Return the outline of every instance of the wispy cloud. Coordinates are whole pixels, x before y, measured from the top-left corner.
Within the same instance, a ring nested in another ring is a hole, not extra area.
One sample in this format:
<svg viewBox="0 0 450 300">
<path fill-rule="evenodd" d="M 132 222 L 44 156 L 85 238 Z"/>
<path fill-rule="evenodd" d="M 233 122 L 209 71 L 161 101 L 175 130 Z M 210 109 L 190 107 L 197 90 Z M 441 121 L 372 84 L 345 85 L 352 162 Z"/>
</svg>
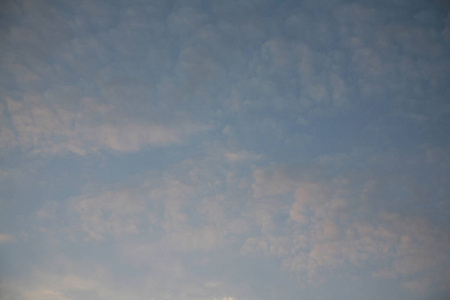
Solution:
<svg viewBox="0 0 450 300">
<path fill-rule="evenodd" d="M 1 134 L 3 142 L 1 147 L 5 149 L 19 147 L 32 150 L 30 152 L 54 154 L 71 152 L 80 155 L 102 151 L 126 152 L 137 151 L 147 146 L 163 146 L 180 143 L 188 137 L 208 129 L 209 125 L 196 122 L 173 121 L 175 124 L 153 123 L 145 120 L 139 121 L 131 119 L 129 115 L 125 115 L 117 108 L 110 104 L 103 104 L 91 98 L 83 98 L 72 105 L 68 104 L 62 104 L 46 105 L 39 96 L 27 95 L 23 102 L 9 99 L 3 113 L 3 118 L 10 118 L 10 125 L 2 127 Z M 70 88 L 65 91 L 71 93 Z"/>
</svg>

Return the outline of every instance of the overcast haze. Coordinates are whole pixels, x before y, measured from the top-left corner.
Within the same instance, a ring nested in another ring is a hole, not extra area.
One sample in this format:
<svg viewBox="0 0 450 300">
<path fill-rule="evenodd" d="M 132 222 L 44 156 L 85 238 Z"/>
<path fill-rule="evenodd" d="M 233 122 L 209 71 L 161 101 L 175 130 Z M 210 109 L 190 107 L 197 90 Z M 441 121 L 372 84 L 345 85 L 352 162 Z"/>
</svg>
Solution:
<svg viewBox="0 0 450 300">
<path fill-rule="evenodd" d="M 383 0 L 373 1 L 315 0 L 293 1 L 249 0 L 173 1 L 113 0 L 109 1 L 21 0 L 0 2 L 0 300 L 8 300 L 368 300 L 450 300 L 450 4 L 443 0 Z"/>
</svg>

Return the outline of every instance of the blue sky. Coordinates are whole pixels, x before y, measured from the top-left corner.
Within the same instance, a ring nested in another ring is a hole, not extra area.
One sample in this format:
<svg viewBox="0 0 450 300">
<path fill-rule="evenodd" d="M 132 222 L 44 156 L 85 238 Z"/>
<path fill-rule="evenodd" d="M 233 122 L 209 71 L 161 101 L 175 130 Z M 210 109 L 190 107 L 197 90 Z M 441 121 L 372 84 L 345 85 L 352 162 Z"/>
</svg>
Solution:
<svg viewBox="0 0 450 300">
<path fill-rule="evenodd" d="M 446 299 L 450 296 L 450 55 L 450 7 L 446 1 L 353 1 L 334 0 L 274 1 L 270 0 L 202 1 L 165 1 L 113 0 L 109 1 L 23 0 L 0 3 L 0 299 L 5 300 L 117 300 L 281 300 L 294 299 L 407 300 Z"/>
</svg>

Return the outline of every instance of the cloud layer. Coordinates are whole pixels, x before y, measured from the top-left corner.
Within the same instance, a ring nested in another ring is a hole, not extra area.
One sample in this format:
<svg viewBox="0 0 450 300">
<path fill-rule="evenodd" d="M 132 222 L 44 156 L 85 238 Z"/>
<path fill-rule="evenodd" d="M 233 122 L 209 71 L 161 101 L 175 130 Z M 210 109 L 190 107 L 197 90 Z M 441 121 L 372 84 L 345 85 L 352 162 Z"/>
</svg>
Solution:
<svg viewBox="0 0 450 300">
<path fill-rule="evenodd" d="M 299 1 L 133 1 L 20 1 L 3 2 L 0 6 L 0 137 L 0 299 L 172 299 L 239 300 L 292 299 L 301 295 L 309 299 L 370 299 L 409 299 L 415 300 L 448 298 L 450 277 L 450 197 L 449 129 L 450 9 L 443 1 Z"/>
</svg>

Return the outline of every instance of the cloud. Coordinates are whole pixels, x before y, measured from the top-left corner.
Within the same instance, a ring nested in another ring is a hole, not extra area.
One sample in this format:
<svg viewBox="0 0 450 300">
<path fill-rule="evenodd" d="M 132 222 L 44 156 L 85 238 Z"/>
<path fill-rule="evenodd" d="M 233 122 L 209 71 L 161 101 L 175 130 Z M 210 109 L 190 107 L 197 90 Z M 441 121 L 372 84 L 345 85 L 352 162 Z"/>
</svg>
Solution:
<svg viewBox="0 0 450 300">
<path fill-rule="evenodd" d="M 413 291 L 449 290 L 448 180 L 448 99 L 450 15 L 435 3 L 399 1 L 345 3 L 341 1 L 248 1 L 100 2 L 67 3 L 22 1 L 1 5 L 2 15 L 8 16 L 0 27 L 3 42 L 0 48 L 0 120 L 1 184 L 7 187 L 1 205 L 12 209 L 11 220 L 27 211 L 37 217 L 22 223 L 34 229 L 29 233 L 30 250 L 39 242 L 49 255 L 20 270 L 31 273 L 31 280 L 19 283 L 11 298 L 58 299 L 120 298 L 133 299 L 236 299 L 293 298 L 285 294 L 301 285 L 307 293 L 323 283 L 326 291 L 337 278 L 388 279 L 389 283 Z M 92 273 L 65 265 L 47 269 L 53 262 L 50 256 L 64 252 L 87 270 L 94 260 L 105 267 Z M 20 233 L 8 231 L 12 234 L 0 234 L 0 243 L 16 248 Z M 130 291 L 120 286 L 130 274 Z M 9 194 L 20 201 L 8 203 Z M 20 168 L 7 168 L 21 160 Z"/>
<path fill-rule="evenodd" d="M 196 251 L 210 252 L 237 242 L 237 238 L 249 230 L 249 225 L 239 207 L 246 203 L 240 203 L 239 198 L 231 196 L 246 188 L 246 184 L 238 173 L 225 171 L 224 166 L 230 165 L 223 156 L 211 151 L 211 155 L 197 160 L 186 160 L 177 164 L 170 170 L 147 173 L 126 183 L 100 186 L 78 196 L 71 198 L 65 212 L 71 221 L 71 233 L 86 235 L 88 239 L 99 240 L 111 239 L 120 240 L 130 237 L 143 237 L 151 239 L 154 246 L 169 252 L 180 253 L 192 253 Z M 46 209 L 42 209 L 37 213 L 43 217 L 53 214 L 49 211 L 55 206 L 49 203 Z M 224 184 L 228 186 L 227 190 L 223 190 Z M 41 218 L 45 224 L 47 218 Z M 212 170 L 211 165 L 215 166 Z"/>
<path fill-rule="evenodd" d="M 253 160 L 258 160 L 262 158 L 262 155 L 255 154 L 247 151 L 240 151 L 238 152 L 226 152 L 224 155 L 228 161 L 229 160 L 231 162 L 235 162 Z"/>
<path fill-rule="evenodd" d="M 16 297 L 26 300 L 44 300 L 51 299 L 58 300 L 81 299 L 130 299 L 134 300 L 147 299 L 202 299 L 206 300 L 217 299 L 223 299 L 227 300 L 234 299 L 248 299 L 243 297 L 230 297 L 221 295 L 230 295 L 225 291 L 231 287 L 219 282 L 212 286 L 207 286 L 202 282 L 186 279 L 180 282 L 173 277 L 166 277 L 164 273 L 159 274 L 162 278 L 158 278 L 158 274 L 149 277 L 131 279 L 121 278 L 125 281 L 114 282 L 111 269 L 102 267 L 95 263 L 89 263 L 82 261 L 74 262 L 61 258 L 54 261 L 52 266 L 36 269 L 20 282 L 15 280 L 3 281 L 0 284 L 2 288 L 2 295 L 9 299 Z M 168 285 L 177 284 L 178 288 Z"/>
<path fill-rule="evenodd" d="M 194 120 L 180 99 L 167 99 L 168 91 L 164 88 L 159 88 L 167 76 L 161 76 L 161 72 L 169 71 L 169 66 L 176 64 L 182 67 L 175 73 L 182 74 L 169 79 L 173 84 L 167 88 L 178 91 L 177 96 L 190 99 L 196 89 L 195 85 L 178 88 L 185 79 L 202 82 L 201 78 L 208 78 L 216 72 L 217 64 L 213 61 L 206 63 L 197 55 L 197 49 L 187 48 L 180 50 L 179 63 L 169 53 L 170 44 L 157 46 L 149 42 L 142 43 L 143 39 L 138 33 L 139 24 L 147 24 L 147 15 L 152 15 L 155 22 L 161 21 L 161 31 L 165 34 L 164 8 L 157 5 L 127 5 L 125 9 L 120 11 L 113 4 L 103 3 L 68 6 L 64 12 L 54 5 L 23 4 L 24 14 L 16 17 L 26 20 L 19 25 L 7 24 L 11 27 L 7 38 L 10 42 L 1 49 L 10 54 L 1 62 L 2 70 L 12 75 L 8 78 L 18 89 L 14 93 L 9 89 L 4 89 L 5 95 L 9 100 L 2 102 L 1 115 L 0 147 L 4 149 L 18 147 L 30 152 L 53 154 L 72 153 L 84 155 L 101 151 L 123 152 L 136 152 L 146 147 L 171 145 L 183 143 L 196 133 L 203 132 L 211 127 L 204 122 Z M 128 101 L 135 103 L 139 108 L 135 107 L 131 110 Z M 189 17 L 193 11 L 187 9 L 185 16 Z M 145 78 L 153 78 L 151 85 Z M 156 26 L 149 26 L 154 32 Z"/>
<path fill-rule="evenodd" d="M 241 255 L 276 257 L 280 259 L 282 267 L 295 273 L 303 284 L 317 285 L 330 279 L 338 273 L 351 275 L 354 268 L 361 270 L 373 270 L 368 275 L 402 279 L 404 286 L 409 289 L 419 289 L 424 292 L 437 287 L 442 288 L 442 283 L 448 275 L 441 266 L 449 266 L 450 237 L 447 232 L 434 225 L 428 220 L 421 217 L 412 217 L 393 212 L 381 211 L 373 214 L 370 220 L 365 220 L 359 217 L 362 207 L 351 199 L 348 188 L 352 182 L 347 179 L 335 180 L 331 182 L 321 181 L 304 181 L 291 179 L 278 181 L 275 176 L 271 182 L 262 186 L 273 186 L 270 190 L 281 191 L 285 194 L 294 196 L 289 208 L 285 208 L 286 201 L 279 192 L 272 194 L 277 196 L 278 209 L 268 208 L 259 213 L 254 213 L 255 225 L 261 228 L 261 234 L 247 238 L 241 249 Z M 264 170 L 254 173 L 255 181 L 262 177 Z M 254 203 L 253 208 L 256 212 L 261 211 L 260 204 Z M 281 222 L 276 220 L 282 216 L 286 219 Z M 285 173 L 277 177 L 289 176 Z M 273 174 L 284 171 L 279 170 Z M 285 185 L 290 181 L 290 186 Z M 295 195 L 291 194 L 295 189 Z"/>
<path fill-rule="evenodd" d="M 254 146 L 251 150 L 264 145 L 254 145 L 262 140 L 275 139 L 279 145 L 291 146 L 286 140 L 295 140 L 284 117 L 296 114 L 296 119 L 310 121 L 319 116 L 373 103 L 374 97 L 407 113 L 421 113 L 425 119 L 443 111 L 432 108 L 444 102 L 441 91 L 445 91 L 447 70 L 443 40 L 433 26 L 425 30 L 419 26 L 434 11 L 421 6 L 416 21 L 392 17 L 400 14 L 400 6 L 393 5 L 393 11 L 380 10 L 378 5 L 363 3 L 344 4 L 336 1 L 321 8 L 321 14 L 315 14 L 316 5 L 306 2 L 290 10 L 288 4 L 262 3 L 236 3 L 224 5 L 213 2 L 209 6 L 214 18 L 203 7 L 191 2 L 170 6 L 152 3 L 127 5 L 121 10 L 111 3 L 86 4 L 68 7 L 64 12 L 56 7 L 28 3 L 23 8 L 26 13 L 15 17 L 26 19 L 20 26 L 11 24 L 10 41 L 4 48 L 9 54 L 2 62 L 3 67 L 14 74 L 9 80 L 20 88 L 14 93 L 5 90 L 7 96 L 25 107 L 19 111 L 3 113 L 2 119 L 15 119 L 2 125 L 0 145 L 20 145 L 29 151 L 52 153 L 72 152 L 81 155 L 98 151 L 135 152 L 146 147 L 177 144 L 210 127 L 209 119 L 221 124 L 223 116 L 238 116 L 236 137 Z M 87 114 L 88 107 L 61 108 L 62 99 L 77 103 L 84 98 L 112 107 L 108 113 L 123 112 L 120 122 L 100 114 Z M 423 108 L 423 97 L 434 99 L 433 104 Z M 35 107 L 53 109 L 39 116 Z M 34 106 L 29 109 L 30 97 L 39 98 Z M 263 116 L 255 121 L 242 114 Z M 263 14 L 264 9 L 274 11 L 270 16 Z M 49 33 L 54 26 L 48 24 L 58 24 L 56 32 Z M 46 100 L 53 97 L 58 99 L 53 103 Z M 45 42 L 35 38 L 37 36 L 45 37 Z M 407 106 L 403 99 L 411 99 Z M 45 123 L 42 117 L 53 121 Z M 133 105 L 143 109 L 130 109 Z M 65 119 L 56 121 L 58 115 Z M 271 113 L 280 113 L 281 118 Z"/>
<path fill-rule="evenodd" d="M 135 120 L 126 115 L 121 114 L 120 110 L 109 104 L 103 104 L 91 98 L 74 99 L 76 103 L 66 103 L 47 105 L 40 96 L 32 95 L 26 95 L 23 102 L 9 99 L 7 103 L 7 107 L 3 109 L 3 118 L 9 116 L 10 122 L 9 126 L 2 127 L 0 132 L 2 143 L 0 147 L 6 149 L 14 147 L 20 147 L 36 153 L 46 153 L 50 154 L 71 153 L 82 155 L 98 152 L 103 150 L 117 152 L 128 152 L 137 151 L 147 146 L 165 146 L 180 143 L 189 136 L 204 131 L 210 128 L 205 124 L 182 121 L 172 125 Z M 64 95 L 73 91 L 69 87 L 62 90 Z"/>
<path fill-rule="evenodd" d="M 83 230 L 87 232 L 90 239 L 104 239 L 106 235 L 111 235 L 118 238 L 126 234 L 135 234 L 139 233 L 139 223 L 142 222 L 141 215 L 146 206 L 141 195 L 135 193 L 131 190 L 121 190 L 119 191 L 106 191 L 94 196 L 86 196 L 72 199 L 72 204 L 70 209 L 79 214 Z"/>
<path fill-rule="evenodd" d="M 12 243 L 16 241 L 16 239 L 13 235 L 7 234 L 0 234 L 0 244 L 3 244 Z"/>
<path fill-rule="evenodd" d="M 121 299 L 125 297 L 129 299 L 135 299 L 135 295 L 122 286 L 114 285 L 109 274 L 109 270 L 101 267 L 94 263 L 87 264 L 83 262 L 79 262 L 75 263 L 64 258 L 59 257 L 54 259 L 53 264 L 47 266 L 42 268 L 36 268 L 25 277 L 18 280 L 12 280 L 8 281 L 6 286 L 2 287 L 2 295 L 13 296 L 5 299 L 12 299 L 16 297 L 27 300 L 35 299 L 39 300 L 56 299 L 54 300 L 85 299 Z"/>
<path fill-rule="evenodd" d="M 58 271 L 45 269 L 49 262 L 35 263 L 35 268 L 46 274 L 33 274 L 35 284 L 19 283 L 21 290 L 26 288 L 29 298 L 50 296 L 72 299 L 95 297 L 101 299 L 111 294 L 129 299 L 163 298 L 192 299 L 220 299 L 233 295 L 233 299 L 257 299 L 243 296 L 250 294 L 247 284 L 228 279 L 230 271 L 225 268 L 220 274 L 215 271 L 223 262 L 218 257 L 226 256 L 231 261 L 237 256 L 243 237 L 251 230 L 249 222 L 244 217 L 247 212 L 241 208 L 245 206 L 238 196 L 242 191 L 242 176 L 238 171 L 241 167 L 230 164 L 222 154 L 217 155 L 211 148 L 210 156 L 188 159 L 175 164 L 170 169 L 149 172 L 123 182 L 112 184 L 88 184 L 79 195 L 62 202 L 46 201 L 44 206 L 36 212 L 35 229 L 31 235 L 45 242 L 45 251 L 52 257 L 65 254 L 68 260 L 82 269 L 57 267 Z M 100 275 L 84 275 L 83 271 L 93 261 L 104 268 Z M 218 283 L 205 288 L 205 281 Z M 24 295 L 22 291 L 14 291 L 15 295 Z M 128 284 L 121 285 L 122 279 Z M 235 168 L 235 172 L 230 172 L 230 168 Z M 224 192 L 225 182 L 228 187 Z M 82 260 L 74 262 L 75 258 Z"/>
<path fill-rule="evenodd" d="M 261 169 L 255 170 L 253 174 L 254 182 L 252 186 L 253 190 L 253 197 L 256 198 L 270 197 L 282 195 L 291 192 L 293 187 L 296 183 L 290 177 L 285 174 L 279 169 L 275 168 L 274 170 L 265 170 Z"/>
</svg>

